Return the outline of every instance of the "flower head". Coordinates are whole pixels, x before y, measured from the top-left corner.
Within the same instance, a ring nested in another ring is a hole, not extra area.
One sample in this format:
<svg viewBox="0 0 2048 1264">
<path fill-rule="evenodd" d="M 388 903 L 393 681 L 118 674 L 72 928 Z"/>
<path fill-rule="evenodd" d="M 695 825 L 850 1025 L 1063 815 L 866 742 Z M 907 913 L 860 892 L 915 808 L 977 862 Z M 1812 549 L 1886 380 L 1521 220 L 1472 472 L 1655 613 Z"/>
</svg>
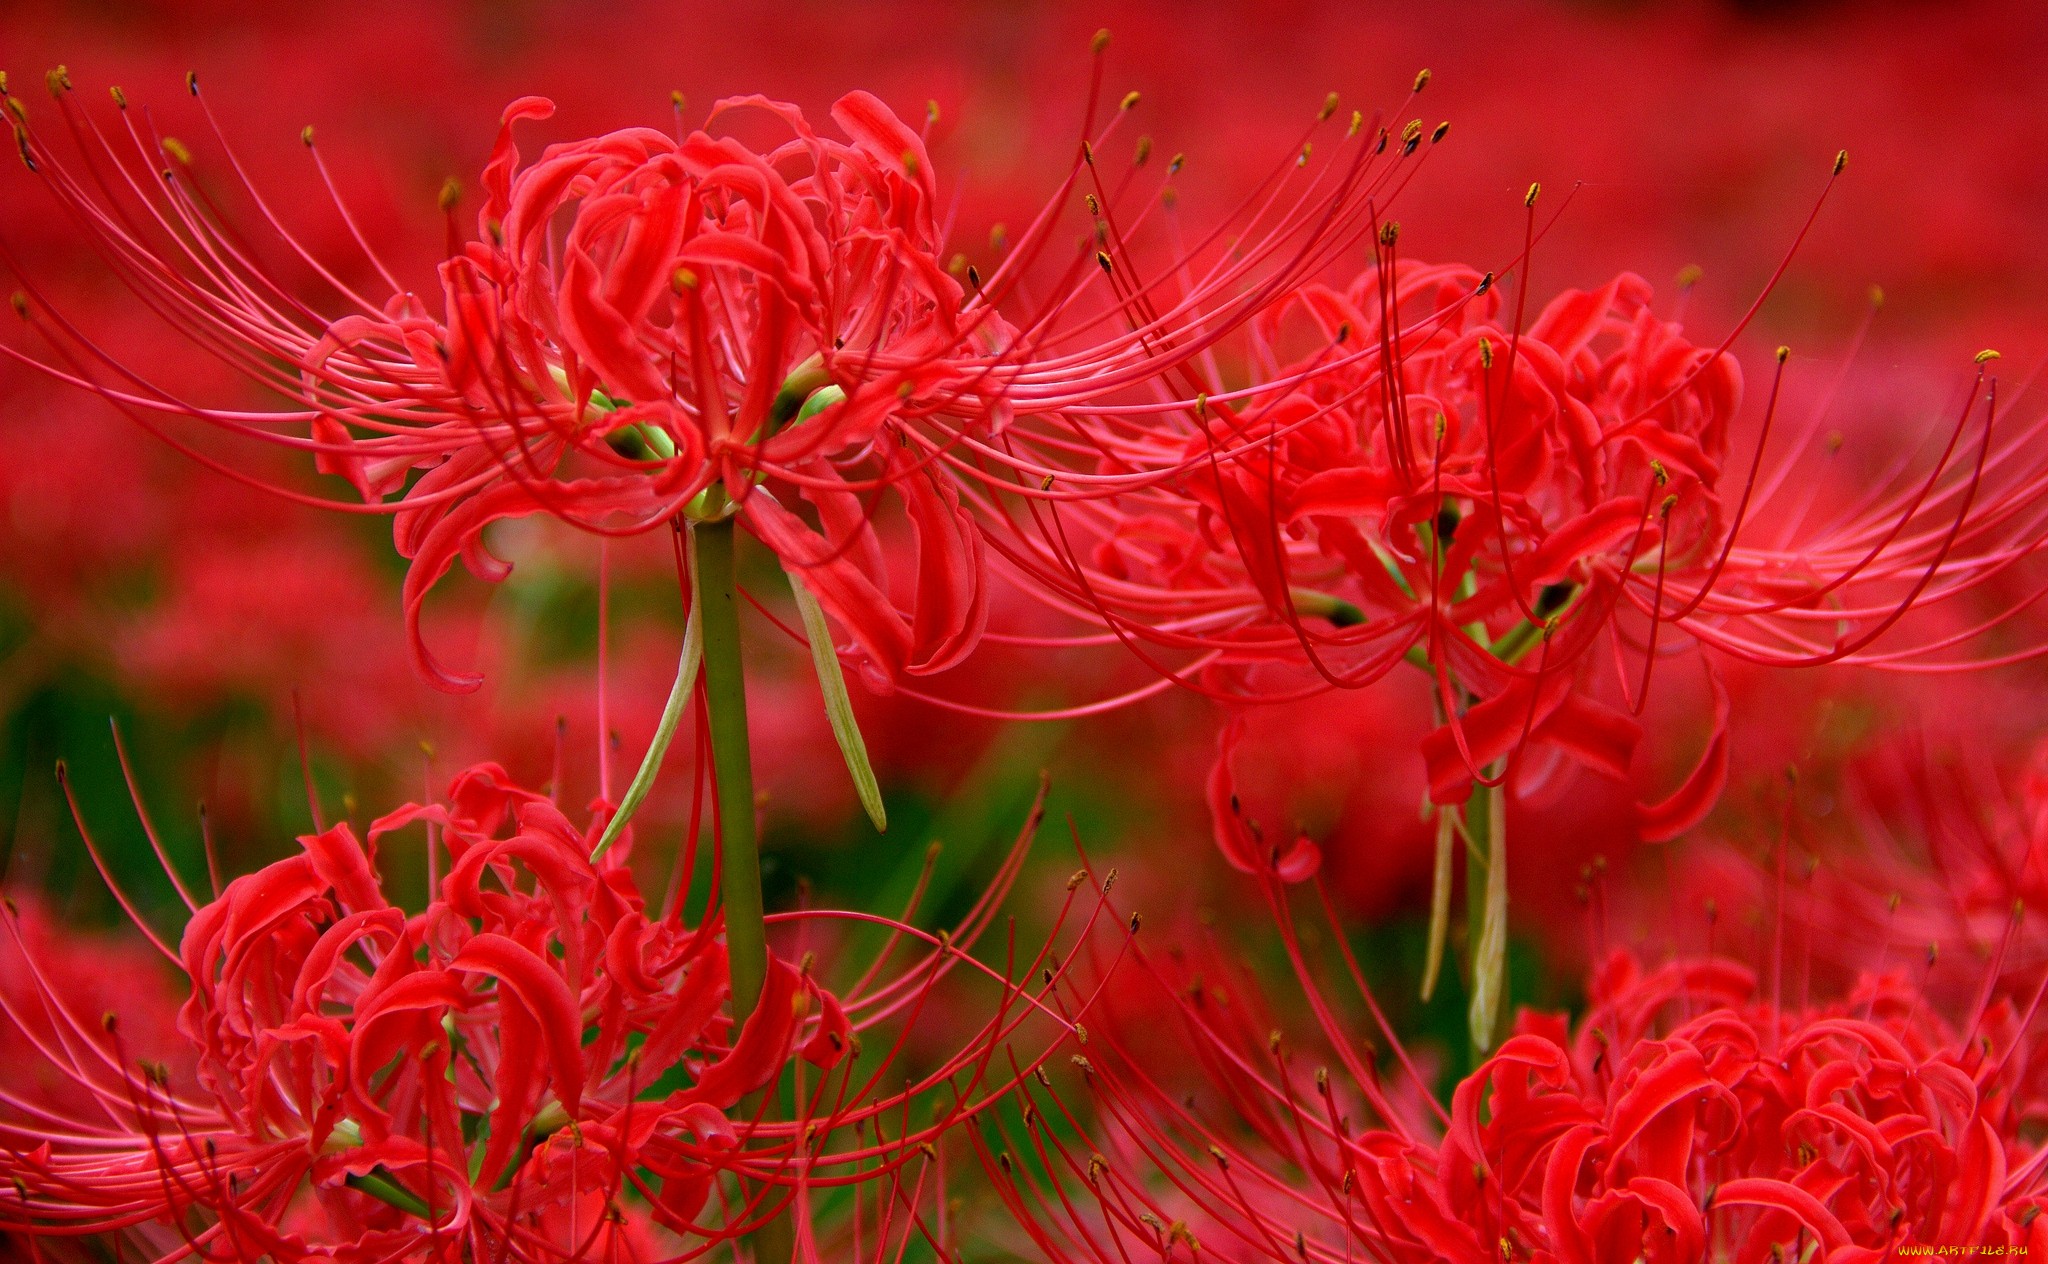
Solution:
<svg viewBox="0 0 2048 1264">
<path fill-rule="evenodd" d="M 987 902 L 945 938 L 875 918 L 921 951 L 907 968 L 887 969 L 888 950 L 840 997 L 815 978 L 813 959 L 770 959 L 761 998 L 742 1024 L 731 1017 L 727 945 L 717 918 L 695 926 L 643 902 L 620 845 L 599 865 L 587 858 L 604 818 L 578 829 L 551 801 L 487 763 L 458 774 L 441 802 L 403 806 L 358 834 L 346 823 L 300 839 L 298 853 L 234 880 L 193 913 L 172 956 L 190 982 L 177 1022 L 183 1045 L 166 1062 L 140 1061 L 118 1013 L 83 1015 L 44 945 L 10 915 L 4 925 L 24 986 L 0 990 L 0 1015 L 71 1104 L 59 1129 L 49 1108 L 9 1091 L 0 1118 L 0 1169 L 15 1194 L 0 1207 L 0 1227 L 38 1237 L 128 1233 L 161 1254 L 184 1239 L 213 1258 L 566 1260 L 745 1236 L 810 1189 L 876 1182 L 914 1200 L 935 1137 L 992 1105 L 1042 1054 L 995 1073 L 990 1062 L 1043 1007 L 1008 986 L 955 1050 L 935 1049 L 897 1088 L 877 1091 L 938 984 L 954 971 L 984 975 L 964 954 L 991 918 Z M 423 827 L 446 866 L 425 909 L 410 913 L 388 898 L 379 855 L 398 831 Z M 903 1027 L 855 1075 L 862 1031 Z M 751 1095 L 778 1082 L 795 1084 L 793 1118 Z M 907 1110 L 943 1087 L 944 1093 L 907 1126 Z"/>
<path fill-rule="evenodd" d="M 832 112 L 846 139 L 821 137 L 795 108 L 755 97 L 719 103 L 709 122 L 743 111 L 765 111 L 791 138 L 761 150 L 727 137 L 632 128 L 552 147 L 523 163 L 513 129 L 553 113 L 540 97 L 514 102 L 483 173 L 477 240 L 453 246 L 430 297 L 405 287 L 359 236 L 380 296 L 307 253 L 250 186 L 259 222 L 329 283 L 335 299 L 325 311 L 265 271 L 158 137 L 144 136 L 121 95 L 118 129 L 109 133 L 71 101 L 68 77 L 52 91 L 80 143 L 85 172 L 75 172 L 18 116 L 23 154 L 144 303 L 201 348 L 287 402 L 258 413 L 197 404 L 116 358 L 61 316 L 32 281 L 17 305 L 48 342 L 44 370 L 94 390 L 154 430 L 181 416 L 311 454 L 319 471 L 344 477 L 371 509 L 393 513 L 395 543 L 412 562 L 404 597 L 417 666 L 443 688 L 473 688 L 478 678 L 442 667 L 420 639 L 420 604 L 458 558 L 487 579 L 506 573 L 482 540 L 491 521 L 543 512 L 607 535 L 737 515 L 810 587 L 878 682 L 949 667 L 974 646 L 985 618 L 978 542 L 941 471 L 905 450 L 899 430 L 938 415 L 950 431 L 988 426 L 993 402 L 989 364 L 1004 327 L 989 311 L 964 312 L 963 284 L 941 266 L 936 179 L 922 139 L 868 93 L 845 96 Z M 899 493 L 918 537 L 917 584 L 908 616 L 894 605 L 872 528 L 876 491 Z M 823 532 L 796 511 L 808 499 Z"/>
<path fill-rule="evenodd" d="M 1454 805 L 1511 777 L 1527 793 L 1564 762 L 1627 777 L 1654 664 L 1687 646 L 1769 666 L 1855 663 L 1933 671 L 1965 666 L 1974 634 L 2010 620 L 2034 598 L 1999 578 L 2040 548 L 2044 534 L 2024 505 L 2042 479 L 2037 427 L 1998 437 L 1995 388 L 1983 360 L 1933 461 L 1829 516 L 1794 466 L 1817 451 L 1818 409 L 1788 451 L 1776 431 L 1788 356 L 1780 350 L 1752 452 L 1730 449 L 1744 395 L 1743 374 L 1727 346 L 1698 343 L 1633 274 L 1558 295 L 1533 314 L 1478 269 L 1403 260 L 1386 230 L 1373 268 L 1342 288 L 1306 283 L 1275 299 L 1245 326 L 1240 356 L 1252 385 L 1226 392 L 1221 383 L 1113 412 L 1076 408 L 1016 439 L 1017 446 L 1069 467 L 1026 524 L 1005 517 L 994 528 L 1049 602 L 1109 631 L 1169 679 L 1224 700 L 1268 701 L 1372 684 L 1407 663 L 1430 677 L 1436 727 L 1421 745 L 1434 802 Z M 1644 837 L 1672 838 L 1706 814 L 1726 778 L 1726 696 L 1706 659 L 1715 723 L 1700 764 L 1667 798 L 1639 805 Z M 1881 650 L 1877 639 L 1920 611 L 1935 611 Z"/>
</svg>

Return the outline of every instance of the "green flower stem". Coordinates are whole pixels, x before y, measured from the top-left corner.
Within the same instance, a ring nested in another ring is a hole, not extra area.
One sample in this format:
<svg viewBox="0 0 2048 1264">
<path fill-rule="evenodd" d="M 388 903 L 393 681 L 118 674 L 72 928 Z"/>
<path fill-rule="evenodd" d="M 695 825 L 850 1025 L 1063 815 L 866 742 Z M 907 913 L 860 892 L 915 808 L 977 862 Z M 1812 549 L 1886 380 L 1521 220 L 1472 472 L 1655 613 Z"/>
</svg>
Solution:
<svg viewBox="0 0 2048 1264">
<path fill-rule="evenodd" d="M 702 669 L 707 698 L 718 805 L 722 869 L 721 890 L 726 926 L 734 1017 L 742 1024 L 757 1006 L 766 978 L 767 955 L 742 650 L 740 638 L 734 521 L 727 519 L 696 525 L 699 606 L 702 635 Z"/>
<path fill-rule="evenodd" d="M 768 960 L 757 834 L 736 572 L 736 530 L 733 518 L 696 524 L 694 532 L 698 619 L 702 637 L 702 672 L 707 701 L 718 807 L 722 869 L 721 892 L 725 920 L 735 1033 L 758 1006 L 765 983 Z M 794 1257 L 793 1229 L 786 1214 L 778 1214 L 750 1234 L 755 1264 L 780 1264 Z M 760 1093 L 742 1102 L 741 1113 L 750 1116 L 760 1107 Z"/>
</svg>

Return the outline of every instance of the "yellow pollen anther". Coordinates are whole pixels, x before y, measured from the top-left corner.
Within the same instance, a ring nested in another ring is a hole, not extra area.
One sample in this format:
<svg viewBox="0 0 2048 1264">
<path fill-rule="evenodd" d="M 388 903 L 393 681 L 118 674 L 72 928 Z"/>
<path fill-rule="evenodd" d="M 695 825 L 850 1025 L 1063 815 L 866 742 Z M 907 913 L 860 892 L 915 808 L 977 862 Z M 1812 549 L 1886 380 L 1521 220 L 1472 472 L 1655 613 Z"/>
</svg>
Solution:
<svg viewBox="0 0 2048 1264">
<path fill-rule="evenodd" d="M 1845 170 L 1848 159 L 1847 151 L 1844 149 L 1839 151 L 1834 162 L 1832 175 L 1838 176 Z"/>
<path fill-rule="evenodd" d="M 1680 289 L 1689 289 L 1700 281 L 1703 276 L 1703 270 L 1698 264 L 1688 264 L 1677 273 L 1676 283 Z"/>
<path fill-rule="evenodd" d="M 188 71 L 186 79 L 188 90 L 195 97 L 199 94 L 199 90 L 196 71 Z"/>
<path fill-rule="evenodd" d="M 183 143 L 173 136 L 165 136 L 162 141 L 162 147 L 165 152 L 182 165 L 189 165 L 192 160 L 191 152 Z"/>
<path fill-rule="evenodd" d="M 1134 151 L 1133 166 L 1142 166 L 1148 161 L 1152 148 L 1152 139 L 1148 136 L 1141 136 L 1137 142 Z"/>
<path fill-rule="evenodd" d="M 1413 85 L 1413 91 L 1418 93 L 1426 87 L 1431 78 L 1431 71 L 1425 68 L 1416 75 Z"/>
<path fill-rule="evenodd" d="M 1532 183 L 1524 199 L 1525 207 L 1533 207 L 1540 194 L 1540 183 Z"/>
<path fill-rule="evenodd" d="M 1126 111 L 1135 108 L 1141 98 L 1141 94 L 1134 90 L 1129 92 L 1122 98 L 1119 108 Z"/>
<path fill-rule="evenodd" d="M 1347 139 L 1357 134 L 1361 128 L 1363 120 L 1362 112 L 1354 110 L 1346 133 Z"/>
<path fill-rule="evenodd" d="M 111 86 L 109 90 L 112 99 L 118 108 L 126 110 L 127 102 L 123 90 L 118 86 Z"/>
<path fill-rule="evenodd" d="M 1782 345 L 1777 348 L 1775 355 L 1777 363 L 1782 365 L 1788 360 L 1791 353 L 1789 346 Z"/>
<path fill-rule="evenodd" d="M 1439 124 L 1431 135 L 1431 144 L 1440 143 L 1445 137 L 1450 129 L 1450 121 L 1444 121 Z"/>
<path fill-rule="evenodd" d="M 1978 353 L 1974 358 L 1974 363 L 1981 365 L 1989 361 L 2001 358 L 2001 353 L 1993 349 L 1986 349 Z"/>
<path fill-rule="evenodd" d="M 438 204 L 443 213 L 451 212 L 460 200 L 463 189 L 461 183 L 453 177 L 449 177 L 444 183 L 439 193 Z"/>
<path fill-rule="evenodd" d="M 313 126 L 309 124 L 302 128 L 300 138 L 303 144 L 310 148 L 314 143 L 314 130 Z"/>
<path fill-rule="evenodd" d="M 679 293 L 683 291 L 694 291 L 698 285 L 698 277 L 692 269 L 685 267 L 681 267 L 676 270 L 672 277 L 672 288 Z"/>
<path fill-rule="evenodd" d="M 1335 112 L 1339 104 L 1339 94 L 1333 91 L 1327 94 L 1325 101 L 1318 115 L 1319 121 L 1324 121 L 1330 118 Z"/>
<path fill-rule="evenodd" d="M 1099 30 L 1093 37 L 1091 51 L 1098 56 L 1105 51 L 1111 41 L 1111 34 L 1107 27 Z"/>
<path fill-rule="evenodd" d="M 928 99 L 926 109 L 926 119 L 928 125 L 935 125 L 940 117 L 940 107 L 936 99 Z"/>
<path fill-rule="evenodd" d="M 678 89 L 671 91 L 670 95 L 672 107 L 675 111 L 680 112 L 686 107 L 686 95 Z"/>
</svg>

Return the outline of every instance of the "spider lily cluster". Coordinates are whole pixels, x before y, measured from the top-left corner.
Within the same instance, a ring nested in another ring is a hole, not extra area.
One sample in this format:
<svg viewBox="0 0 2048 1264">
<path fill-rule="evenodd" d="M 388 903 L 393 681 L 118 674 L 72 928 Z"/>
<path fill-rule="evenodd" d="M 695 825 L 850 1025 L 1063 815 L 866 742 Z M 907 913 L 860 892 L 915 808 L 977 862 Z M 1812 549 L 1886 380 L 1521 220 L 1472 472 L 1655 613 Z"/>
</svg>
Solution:
<svg viewBox="0 0 2048 1264">
<path fill-rule="evenodd" d="M 1634 805 L 1634 836 L 1661 843 L 1698 828 L 1725 794 L 1735 719 L 1727 669 L 1862 666 L 1928 674 L 2036 657 L 2034 557 L 2048 541 L 2048 435 L 2005 416 L 1986 351 L 1929 446 L 1846 496 L 1823 485 L 1831 394 L 1793 414 L 1785 347 L 1758 391 L 1733 349 L 1755 313 L 1704 339 L 1638 275 L 1547 296 L 1530 282 L 1551 212 L 1531 185 L 1522 240 L 1490 269 L 1409 258 L 1394 211 L 1449 125 L 1387 118 L 1324 106 L 1263 177 L 1211 223 L 1183 224 L 1171 162 L 1126 132 L 1138 96 L 1102 108 L 1100 41 L 1087 118 L 1066 177 L 983 269 L 957 251 L 928 135 L 860 91 L 833 105 L 829 130 L 765 97 L 721 100 L 698 127 L 631 128 L 521 151 L 553 105 L 515 100 L 482 169 L 472 230 L 459 185 L 443 193 L 448 245 L 431 287 L 407 287 L 361 229 L 308 128 L 309 167 L 361 257 L 327 261 L 292 232 L 228 147 L 195 77 L 186 86 L 226 162 L 216 174 L 121 92 L 88 109 L 62 67 L 47 77 L 56 126 L 0 81 L 21 158 L 141 309 L 262 391 L 268 406 L 205 402 L 105 341 L 4 241 L 24 331 L 0 355 L 104 402 L 216 470 L 268 483 L 222 451 L 262 444 L 347 491 L 282 495 L 391 518 L 415 670 L 450 693 L 482 683 L 429 650 L 422 611 L 457 560 L 486 581 L 508 576 L 487 529 L 537 515 L 607 540 L 669 529 L 687 621 L 666 706 L 630 785 L 583 820 L 488 763 L 366 827 L 316 828 L 289 857 L 198 893 L 157 849 L 189 917 L 176 943 L 135 919 L 184 980 L 178 1059 L 136 1054 L 120 1016 L 81 1011 L 55 949 L 10 914 L 0 1012 L 56 1089 L 0 1092 L 0 1225 L 39 1252 L 98 1237 L 158 1259 L 688 1259 L 741 1242 L 755 1259 L 897 1258 L 913 1238 L 952 1258 L 956 1190 L 972 1191 L 991 1238 L 1051 1259 L 1494 1260 L 1878 1260 L 1907 1245 L 1966 1242 L 2045 1251 L 2040 955 L 2011 927 L 1961 1012 L 1882 955 L 1835 1000 L 1793 999 L 1712 950 L 1653 967 L 1616 952 L 1593 971 L 1585 1017 L 1509 1016 L 1510 803 L 1586 770 L 1628 783 L 1660 663 L 1698 664 L 1705 747 L 1691 770 Z M 1312 1071 L 1259 986 L 1210 937 L 1156 952 L 1091 862 L 1069 882 L 1041 949 L 974 955 L 1021 870 L 1038 808 L 989 889 L 944 933 L 877 911 L 763 907 L 741 621 L 741 534 L 780 568 L 846 769 L 876 829 L 888 821 L 848 682 L 1002 720 L 1027 719 L 935 681 L 989 641 L 1052 659 L 1090 648 L 1140 665 L 1137 686 L 1037 714 L 1078 718 L 1179 688 L 1219 704 L 1205 809 L 1245 906 L 1271 917 L 1326 1062 Z M 1443 1103 L 1429 1068 L 1401 1043 L 1319 881 L 1325 852 L 1306 830 L 1268 830 L 1236 791 L 1248 709 L 1338 691 L 1384 691 L 1403 668 L 1418 673 L 1432 885 L 1421 997 L 1445 975 L 1460 870 L 1466 1075 Z M 692 824 L 660 901 L 634 879 L 634 819 L 685 722 L 698 736 Z M 2039 882 L 1992 845 L 1970 854 L 1968 918 L 1911 921 L 1914 938 L 1959 942 Z M 410 830 L 425 833 L 426 906 L 394 903 L 388 857 Z M 1316 891 L 1353 996 L 1338 1001 L 1293 905 Z M 1953 896 L 1960 871 L 1910 860 L 1885 872 L 1897 888 Z M 1873 884 L 1849 882 L 1827 907 L 1867 930 Z M 690 888 L 707 805 L 716 855 L 708 891 Z M 862 926 L 888 935 L 870 963 L 832 959 Z M 281 254 L 318 283 L 299 287 L 262 261 Z"/>
</svg>

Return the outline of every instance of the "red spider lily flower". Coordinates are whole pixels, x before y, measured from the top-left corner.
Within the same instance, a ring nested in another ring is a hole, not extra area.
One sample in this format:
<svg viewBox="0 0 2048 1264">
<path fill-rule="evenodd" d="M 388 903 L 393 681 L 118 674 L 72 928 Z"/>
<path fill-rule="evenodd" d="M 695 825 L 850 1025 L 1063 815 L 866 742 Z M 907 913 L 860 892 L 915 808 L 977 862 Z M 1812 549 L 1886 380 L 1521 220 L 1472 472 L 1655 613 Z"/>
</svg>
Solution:
<svg viewBox="0 0 2048 1264">
<path fill-rule="evenodd" d="M 1270 701 L 1374 684 L 1406 662 L 1430 678 L 1436 727 L 1420 744 L 1438 817 L 1431 967 L 1442 957 L 1455 836 L 1467 838 L 1475 1043 L 1490 1045 L 1501 1009 L 1507 910 L 1504 787 L 1529 793 L 1567 762 L 1626 780 L 1639 742 L 1653 664 L 1684 646 L 1783 667 L 1854 663 L 1926 671 L 1963 666 L 1973 635 L 2008 622 L 2039 595 L 2001 593 L 2008 572 L 2048 542 L 2036 495 L 2044 479 L 2038 423 L 2000 441 L 1988 352 L 1931 468 L 1872 489 L 1830 519 L 1771 441 L 1788 354 L 1781 348 L 1754 451 L 1724 480 L 1743 382 L 1727 346 L 1702 346 L 1653 308 L 1650 286 L 1634 275 L 1556 297 L 1530 320 L 1525 286 L 1510 306 L 1487 272 L 1401 260 L 1395 224 L 1378 235 L 1374 267 L 1344 289 L 1304 284 L 1266 306 L 1243 330 L 1253 386 L 1233 391 L 1196 373 L 1118 411 L 1078 408 L 1011 434 L 1020 467 L 1059 469 L 1038 487 L 1015 489 L 1026 510 L 993 505 L 992 540 L 1055 606 L 1102 627 L 1169 680 L 1227 701 Z M 1669 840 L 1706 816 L 1727 779 L 1727 698 L 1710 660 L 1703 657 L 1714 722 L 1697 765 L 1666 797 L 1636 807 L 1642 837 Z M 1880 650 L 1873 643 L 1917 610 L 1933 613 Z M 1793 456 L 1813 445 L 1823 412 L 1816 410 Z M 1218 839 L 1230 855 L 1235 825 L 1218 812 Z M 1988 615 L 1967 608 L 1980 592 L 1996 606 Z"/>
<path fill-rule="evenodd" d="M 1390 1057 L 1334 1007 L 1283 915 L 1282 930 L 1329 1061 L 1319 1066 L 1272 1022 L 1257 987 L 1220 952 L 1192 951 L 1145 962 L 1140 977 L 1156 985 L 1096 1016 L 1077 1080 L 1030 1091 L 1047 1124 L 1027 1112 L 1023 1134 L 992 1137 L 982 1154 L 1000 1197 L 1045 1259 L 1106 1261 L 1146 1253 L 1256 1260 L 1532 1261 L 1547 1264 L 1781 1260 L 1878 1261 L 1927 1247 L 1986 1244 L 2016 1250 L 2048 1247 L 2048 1156 L 2031 1130 L 2044 1105 L 2038 1067 L 2041 1003 L 2002 996 L 1964 1028 L 1950 1026 L 1900 975 L 1868 976 L 1840 1003 L 1801 1009 L 1762 998 L 1752 972 L 1726 959 L 1683 959 L 1649 972 L 1617 953 L 1591 979 L 1589 1010 L 1572 1031 L 1561 1018 L 1525 1014 L 1514 1037 L 1454 1091 L 1450 1111 L 1437 1114 L 1413 1060 L 1393 1044 Z M 1086 1099 L 1090 1112 L 1061 1104 L 1069 1090 Z"/>
<path fill-rule="evenodd" d="M 814 978 L 813 961 L 772 959 L 760 1002 L 742 1025 L 729 1016 L 726 946 L 717 920 L 686 926 L 676 909 L 649 909 L 624 863 L 630 838 L 597 865 L 588 858 L 604 817 L 577 829 L 552 802 L 487 763 L 456 776 L 444 802 L 400 808 L 358 834 L 346 823 L 300 839 L 299 853 L 235 880 L 194 911 L 175 950 L 144 929 L 191 982 L 177 1024 L 186 1046 L 178 1071 L 138 1060 L 117 1016 L 85 1015 L 16 916 L 4 926 L 21 985 L 0 990 L 0 1018 L 78 1105 L 60 1117 L 13 1091 L 0 1098 L 0 1169 L 13 1193 L 0 1213 L 0 1229 L 42 1240 L 123 1233 L 156 1256 L 293 1260 L 650 1258 L 747 1234 L 811 1190 L 874 1182 L 913 1202 L 901 1183 L 926 1171 L 934 1139 L 992 1105 L 1045 1053 L 993 1072 L 991 1059 L 1046 1007 L 966 956 L 1016 874 L 1028 828 L 987 896 L 945 937 L 875 917 L 891 934 L 887 950 L 840 998 Z M 957 971 L 999 984 L 996 1007 L 974 1010 L 963 1047 L 926 1059 L 896 1092 L 874 1092 L 903 1049 L 907 1030 L 855 1072 L 861 1038 L 941 1004 L 933 988 Z M 405 828 L 423 826 L 446 867 L 425 910 L 408 913 L 386 897 L 378 844 Z M 748 1095 L 793 1079 L 798 1111 L 788 1120 Z M 884 968 L 903 941 L 921 949 L 908 969 Z M 908 1111 L 943 1084 L 945 1099 L 910 1123 Z M 1059 986 L 1051 945 L 1031 966 Z M 795 917 L 828 931 L 837 914 Z M 804 1215 L 809 1241 L 825 1232 Z"/>
<path fill-rule="evenodd" d="M 1802 1012 L 1757 1000 L 1754 976 L 1730 962 L 1688 959 L 1645 973 L 1627 956 L 1616 956 L 1595 976 L 1590 1010 L 1567 1045 L 1560 1026 L 1533 1020 L 1458 1092 L 1439 1167 L 1447 1194 L 1497 1237 L 1533 1258 L 1616 1260 L 1626 1258 L 1763 1260 L 1811 1249 L 1828 1260 L 1885 1260 L 1919 1247 L 1972 1244 L 2039 1249 L 2048 1244 L 2044 1155 L 2020 1138 L 2019 1118 L 2040 1108 L 2023 1097 L 2038 1008 L 2021 1011 L 2007 998 L 1960 1034 L 1939 1021 L 1923 998 L 1896 976 L 1866 978 L 1842 1004 Z"/>
<path fill-rule="evenodd" d="M 940 408 L 964 428 L 988 424 L 987 355 L 1004 331 L 989 311 L 963 314 L 963 285 L 940 265 L 935 176 L 922 139 L 867 93 L 847 95 L 832 110 L 846 141 L 819 136 L 795 108 L 755 97 L 721 102 L 711 117 L 763 110 L 791 135 L 765 152 L 699 131 L 678 137 L 639 127 L 553 147 L 522 164 L 513 128 L 553 113 L 539 97 L 514 102 L 483 174 L 478 239 L 451 251 L 431 300 L 405 288 L 359 236 L 381 299 L 309 255 L 252 186 L 241 184 L 275 241 L 331 284 L 340 313 L 319 310 L 266 270 L 182 165 L 190 151 L 146 132 L 125 104 L 111 130 L 74 105 L 65 75 L 51 84 L 82 158 L 73 171 L 15 111 L 23 155 L 138 299 L 201 349 L 287 400 L 287 407 L 259 412 L 201 406 L 114 358 L 48 306 L 33 284 L 19 305 L 50 340 L 45 371 L 94 390 L 152 429 L 183 416 L 311 454 L 320 471 L 346 477 L 370 508 L 394 514 L 394 541 L 411 562 L 404 601 L 417 667 L 442 688 L 473 689 L 478 678 L 441 667 L 418 634 L 421 602 L 458 558 L 486 579 L 505 574 L 481 539 L 491 521 L 543 512 L 609 535 L 736 515 L 794 569 L 840 623 L 877 681 L 947 668 L 974 646 L 985 618 L 978 542 L 945 479 L 900 451 L 897 429 Z M 900 494 L 919 539 L 916 595 L 908 616 L 892 604 L 862 493 L 889 486 Z M 812 501 L 825 535 L 794 513 L 796 497 Z"/>
<path fill-rule="evenodd" d="M 1594 291 L 1566 291 L 1529 320 L 1478 270 L 1398 260 L 1388 232 L 1378 266 L 1342 290 L 1304 285 L 1249 324 L 1245 358 L 1271 385 L 1155 406 L 1143 427 L 1122 418 L 1067 414 L 1086 442 L 1050 437 L 1035 451 L 1048 463 L 1070 452 L 1072 500 L 1052 500 L 1009 544 L 1059 606 L 1104 625 L 1172 677 L 1218 697 L 1268 699 L 1373 683 L 1406 661 L 1431 675 L 1441 714 L 1423 748 L 1435 802 L 1460 803 L 1512 756 L 1552 753 L 1612 775 L 1625 775 L 1638 740 L 1647 666 L 1623 670 L 1619 708 L 1589 686 L 1607 645 L 1625 662 L 1648 663 L 1685 640 L 1759 663 L 1921 666 L 1951 661 L 1971 629 L 1938 628 L 1912 643 L 1873 647 L 1905 615 L 1981 588 L 2039 545 L 2043 532 L 2023 501 L 2040 478 L 2032 429 L 1995 445 L 1990 404 L 1966 406 L 1935 466 L 1832 521 L 1808 524 L 1800 487 L 1770 436 L 1781 384 L 1774 378 L 1757 450 L 1730 472 L 1730 431 L 1742 401 L 1742 374 L 1724 347 L 1702 346 L 1653 309 L 1650 286 L 1627 274 Z M 1727 765 L 1720 725 L 1698 769 L 1669 799 L 1641 808 L 1645 836 L 1668 839 L 1697 821 L 1714 800 Z"/>
</svg>

